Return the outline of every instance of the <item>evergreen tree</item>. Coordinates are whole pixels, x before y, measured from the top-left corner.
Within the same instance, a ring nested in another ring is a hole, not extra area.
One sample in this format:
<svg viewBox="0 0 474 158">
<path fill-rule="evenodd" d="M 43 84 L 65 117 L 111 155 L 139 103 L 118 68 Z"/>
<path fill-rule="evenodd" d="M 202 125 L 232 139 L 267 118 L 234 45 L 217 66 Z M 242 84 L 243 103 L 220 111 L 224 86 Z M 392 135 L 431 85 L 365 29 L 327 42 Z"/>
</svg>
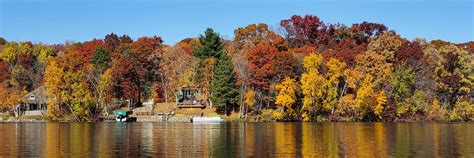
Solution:
<svg viewBox="0 0 474 158">
<path fill-rule="evenodd" d="M 239 90 L 236 85 L 236 76 L 233 70 L 233 64 L 231 60 L 227 54 L 223 53 L 218 60 L 215 68 L 212 82 L 211 87 L 211 95 L 212 93 L 211 99 L 216 107 L 221 111 L 226 109 L 231 108 L 238 103 L 239 99 Z"/>
<path fill-rule="evenodd" d="M 203 94 L 209 99 L 211 108 L 213 106 L 212 93 L 211 87 L 214 74 L 214 69 L 216 65 L 217 61 L 223 52 L 224 48 L 224 44 L 222 43 L 218 33 L 214 32 L 212 28 L 207 28 L 203 35 L 199 35 L 198 39 L 201 45 L 194 47 L 193 55 L 201 60 L 200 61 L 197 70 L 198 74 L 194 76 L 196 77 L 195 82 L 198 86 Z"/>
<path fill-rule="evenodd" d="M 198 39 L 200 40 L 201 46 L 197 47 L 194 48 L 194 52 L 193 55 L 201 59 L 203 59 L 211 57 L 219 58 L 220 55 L 223 54 L 222 52 L 224 48 L 224 45 L 221 40 L 218 33 L 214 32 L 212 28 L 207 28 L 203 35 L 200 35 Z"/>
<path fill-rule="evenodd" d="M 93 60 L 92 62 L 96 69 L 102 69 L 108 66 L 108 63 L 110 59 L 110 55 L 109 54 L 106 50 L 105 48 L 98 46 L 94 52 L 93 51 L 92 57 L 93 55 Z"/>
</svg>

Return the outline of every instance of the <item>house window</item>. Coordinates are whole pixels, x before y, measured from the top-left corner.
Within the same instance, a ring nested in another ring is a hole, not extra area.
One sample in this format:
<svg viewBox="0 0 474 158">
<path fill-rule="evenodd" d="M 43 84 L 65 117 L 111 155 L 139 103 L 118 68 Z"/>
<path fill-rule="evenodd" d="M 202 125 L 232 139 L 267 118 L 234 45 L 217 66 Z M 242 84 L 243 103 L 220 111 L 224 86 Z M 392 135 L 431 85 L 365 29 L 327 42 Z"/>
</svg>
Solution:
<svg viewBox="0 0 474 158">
<path fill-rule="evenodd" d="M 34 95 L 30 95 L 29 98 L 30 99 L 35 99 L 35 96 Z"/>
</svg>

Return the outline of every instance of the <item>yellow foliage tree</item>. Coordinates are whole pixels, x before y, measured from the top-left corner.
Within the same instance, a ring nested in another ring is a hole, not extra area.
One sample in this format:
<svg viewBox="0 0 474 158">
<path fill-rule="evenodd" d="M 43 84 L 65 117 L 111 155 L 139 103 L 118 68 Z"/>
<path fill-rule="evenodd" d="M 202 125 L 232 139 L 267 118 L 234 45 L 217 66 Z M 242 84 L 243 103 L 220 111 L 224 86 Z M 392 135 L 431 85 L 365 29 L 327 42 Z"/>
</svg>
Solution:
<svg viewBox="0 0 474 158">
<path fill-rule="evenodd" d="M 352 94 L 349 94 L 342 96 L 340 100 L 338 101 L 338 105 L 336 111 L 339 115 L 348 115 L 353 114 L 353 113 L 355 109 L 355 104 L 356 104 L 354 99 L 354 95 Z"/>
<path fill-rule="evenodd" d="M 19 48 L 18 44 L 15 42 L 8 42 L 4 47 L 2 51 L 0 53 L 0 58 L 6 62 L 10 63 L 11 62 L 15 59 L 18 54 Z"/>
<path fill-rule="evenodd" d="M 356 93 L 356 97 L 355 101 L 356 105 L 355 107 L 359 110 L 359 115 L 363 117 L 366 114 L 371 110 L 371 105 L 375 105 L 378 103 L 377 102 L 374 96 L 375 93 L 373 87 L 374 87 L 373 80 L 372 76 L 368 75 L 367 75 L 362 82 L 359 89 L 358 89 Z"/>
<path fill-rule="evenodd" d="M 444 115 L 446 114 L 442 112 L 446 112 L 441 106 L 439 100 L 435 98 L 432 102 L 431 108 L 429 112 L 429 115 L 430 119 L 435 120 L 440 120 L 444 119 Z"/>
<path fill-rule="evenodd" d="M 255 91 L 252 89 L 248 89 L 246 93 L 245 94 L 245 98 L 244 102 L 245 106 L 244 105 L 245 111 L 244 109 L 245 113 L 245 117 L 246 115 L 247 117 L 248 109 L 252 108 L 255 104 L 256 101 L 255 96 Z"/>
<path fill-rule="evenodd" d="M 366 75 L 360 86 L 356 93 L 356 108 L 361 108 L 369 104 L 370 102 L 370 96 L 374 93 L 373 86 L 373 80 L 372 76 L 368 75 Z"/>
<path fill-rule="evenodd" d="M 173 101 L 175 92 L 183 85 L 191 85 L 191 80 L 194 73 L 194 66 L 196 66 L 197 62 L 196 58 L 191 55 L 187 54 L 180 46 L 166 47 L 161 53 L 157 53 L 158 59 L 154 61 L 156 61 L 159 66 L 159 72 L 158 76 L 162 78 L 159 86 L 164 90 L 162 96 L 165 102 Z M 212 76 L 205 76 L 209 74 L 202 74 L 200 79 L 199 85 L 204 84 L 202 88 L 206 88 L 209 84 L 208 77 Z M 211 70 L 200 69 L 199 71 L 204 73 L 208 73 L 213 74 Z M 203 64 L 215 64 L 214 61 L 207 61 Z M 158 99 L 157 94 L 152 95 L 154 99 Z M 200 68 L 209 68 L 210 65 L 205 66 Z M 208 91 L 202 91 L 205 93 Z"/>
<path fill-rule="evenodd" d="M 387 97 L 384 91 L 376 92 L 374 89 L 374 85 L 372 76 L 368 75 L 367 74 L 364 79 L 360 85 L 360 88 L 357 90 L 356 95 L 355 104 L 355 108 L 359 110 L 359 113 L 361 117 L 363 117 L 371 112 L 380 119 L 381 119 L 381 115 L 384 109 L 384 105 L 385 105 L 387 101 Z"/>
<path fill-rule="evenodd" d="M 201 92 L 205 98 L 209 98 L 210 101 L 210 89 L 209 89 L 212 82 L 213 74 L 214 69 L 217 61 L 216 58 L 211 57 L 200 61 L 200 66 L 198 66 L 196 76 L 196 82 L 198 86 L 201 90 Z"/>
<path fill-rule="evenodd" d="M 8 109 L 9 107 L 10 106 L 6 104 L 7 102 L 8 95 L 8 91 L 7 82 L 1 82 L 0 85 L 0 110 L 3 109 Z"/>
<path fill-rule="evenodd" d="M 385 105 L 387 101 L 387 98 L 385 93 L 383 90 L 377 94 L 377 99 L 376 97 L 377 103 L 377 104 L 373 110 L 375 115 L 379 117 L 379 119 L 381 119 L 381 115 L 383 111 L 384 107 L 384 103 Z"/>
<path fill-rule="evenodd" d="M 322 99 L 324 92 L 326 83 L 326 79 L 320 74 L 319 69 L 323 62 L 323 58 L 320 54 L 312 53 L 303 59 L 303 65 L 306 71 L 302 74 L 300 82 L 301 82 L 301 89 L 304 96 L 303 101 L 303 107 L 304 116 L 309 116 L 308 111 L 312 111 L 312 109 L 316 108 L 318 104 Z"/>
<path fill-rule="evenodd" d="M 112 96 L 113 81 L 113 77 L 112 75 L 113 73 L 111 69 L 106 69 L 103 74 L 99 77 L 99 81 L 96 86 L 97 92 L 97 109 L 101 109 L 107 114 L 108 114 L 107 103 L 111 100 Z"/>
<path fill-rule="evenodd" d="M 51 60 L 45 70 L 44 83 L 46 89 L 47 95 L 49 99 L 48 103 L 47 114 L 48 117 L 56 118 L 56 117 L 60 116 L 58 103 L 59 105 L 61 102 L 61 91 L 60 86 L 64 84 L 62 79 L 64 75 L 64 69 L 58 64 L 56 60 Z"/>
<path fill-rule="evenodd" d="M 288 109 L 292 109 L 292 105 L 296 102 L 296 93 L 297 85 L 295 80 L 290 78 L 291 77 L 285 77 L 283 81 L 279 84 L 278 83 L 275 87 L 278 91 L 278 96 L 277 94 L 275 104 Z"/>
<path fill-rule="evenodd" d="M 88 119 L 92 112 L 91 105 L 95 105 L 94 100 L 90 91 L 88 88 L 90 86 L 86 80 L 85 72 L 81 70 L 76 71 L 66 71 L 63 77 L 64 84 L 61 88 L 61 101 L 68 106 L 73 115 L 75 116 L 77 121 Z"/>
<path fill-rule="evenodd" d="M 393 71 L 393 69 L 392 64 L 387 62 L 387 58 L 385 56 L 373 51 L 368 50 L 370 51 L 365 51 L 365 52 L 356 56 L 356 63 L 357 67 L 361 69 L 362 71 L 363 72 L 368 74 L 374 77 L 374 81 L 376 84 L 380 83 L 389 78 L 389 77 Z"/>
<path fill-rule="evenodd" d="M 247 108 L 252 108 L 254 106 L 255 102 L 255 91 L 253 89 L 249 89 L 248 91 L 247 89 L 247 92 L 245 96 L 245 100 L 244 102 Z"/>
<path fill-rule="evenodd" d="M 23 96 L 27 94 L 27 92 L 25 88 L 8 88 L 8 82 L 5 81 L 1 83 L 0 88 L 0 110 L 12 110 L 14 106 L 25 101 L 25 99 Z"/>
<path fill-rule="evenodd" d="M 324 106 L 326 110 L 331 110 L 331 113 L 333 113 L 337 104 L 338 96 L 337 90 L 338 90 L 339 83 L 341 76 L 342 78 L 344 74 L 344 70 L 346 66 L 346 64 L 345 63 L 334 58 L 330 58 L 326 65 L 328 69 L 328 71 L 326 74 L 326 80 L 327 94 L 325 99 L 324 100 Z"/>
<path fill-rule="evenodd" d="M 402 42 L 400 39 L 400 37 L 393 32 L 385 32 L 375 38 L 368 44 L 368 50 L 375 52 L 380 55 L 389 62 L 393 61 L 396 51 L 402 46 Z"/>
<path fill-rule="evenodd" d="M 23 96 L 27 94 L 27 92 L 25 88 L 24 87 L 22 88 L 15 88 L 11 89 L 9 94 L 8 95 L 7 102 L 6 104 L 11 108 L 20 103 L 24 103 L 25 102 L 25 98 Z"/>
</svg>

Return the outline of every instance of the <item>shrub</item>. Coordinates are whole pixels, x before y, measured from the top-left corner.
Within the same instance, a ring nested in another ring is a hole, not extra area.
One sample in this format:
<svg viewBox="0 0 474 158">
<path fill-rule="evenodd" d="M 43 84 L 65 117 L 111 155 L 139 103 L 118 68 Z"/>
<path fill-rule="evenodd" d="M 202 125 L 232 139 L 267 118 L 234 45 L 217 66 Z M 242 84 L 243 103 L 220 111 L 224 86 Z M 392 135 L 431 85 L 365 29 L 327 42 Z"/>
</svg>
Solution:
<svg viewBox="0 0 474 158">
<path fill-rule="evenodd" d="M 283 120 L 284 118 L 284 113 L 279 110 L 274 110 L 272 113 L 272 119 L 277 120 Z"/>
<path fill-rule="evenodd" d="M 456 101 L 455 108 L 453 110 L 456 114 L 459 120 L 468 121 L 473 117 L 474 113 L 473 105 L 474 106 L 471 102 L 470 102 L 466 100 L 461 100 L 457 102 Z"/>
<path fill-rule="evenodd" d="M 385 108 L 384 109 L 384 110 L 381 115 L 382 115 L 382 121 L 387 122 L 392 122 L 396 120 L 397 112 L 397 107 L 395 103 L 393 102 L 389 102 Z"/>
<path fill-rule="evenodd" d="M 254 118 L 255 121 L 266 122 L 272 121 L 274 120 L 273 118 L 273 114 L 274 110 L 272 109 L 264 109 L 262 110 L 261 110 L 260 114 L 256 114 Z"/>
</svg>

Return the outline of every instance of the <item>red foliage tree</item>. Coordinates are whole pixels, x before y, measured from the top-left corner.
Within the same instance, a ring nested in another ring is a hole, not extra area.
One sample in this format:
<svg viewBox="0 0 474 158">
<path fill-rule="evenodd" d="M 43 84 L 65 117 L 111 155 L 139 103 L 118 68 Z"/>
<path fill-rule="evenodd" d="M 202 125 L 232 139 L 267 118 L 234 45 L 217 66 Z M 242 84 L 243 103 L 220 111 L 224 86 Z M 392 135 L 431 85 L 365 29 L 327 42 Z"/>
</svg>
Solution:
<svg viewBox="0 0 474 158">
<path fill-rule="evenodd" d="M 248 62 L 247 67 L 250 73 L 250 80 L 251 84 L 258 90 L 265 91 L 269 90 L 271 83 L 277 82 L 286 76 L 294 76 L 294 70 L 296 62 L 295 63 L 291 54 L 287 52 L 279 52 L 277 48 L 266 44 L 259 44 L 245 53 L 248 58 Z"/>
<path fill-rule="evenodd" d="M 293 53 L 305 55 L 307 55 L 311 53 L 316 53 L 317 51 L 317 47 L 313 46 L 305 45 L 302 46 L 297 48 L 290 49 L 289 51 Z"/>
<path fill-rule="evenodd" d="M 275 54 L 279 53 L 277 48 L 269 46 L 270 45 L 257 45 L 257 46 L 253 48 L 246 52 L 246 56 L 248 57 L 248 62 L 247 66 L 250 72 L 251 72 L 250 79 L 251 84 L 257 89 L 262 90 L 267 90 L 269 89 L 269 85 L 271 78 L 275 73 L 275 69 L 271 63 Z"/>
<path fill-rule="evenodd" d="M 416 66 L 417 62 L 421 60 L 423 56 L 422 47 L 418 42 L 415 42 L 405 41 L 396 53 L 395 56 L 395 64 L 398 65 L 402 63 L 402 62 L 411 66 Z"/>
<path fill-rule="evenodd" d="M 17 56 L 17 60 L 18 64 L 20 64 L 23 68 L 27 69 L 32 67 L 33 65 L 34 59 L 28 54 L 21 54 Z"/>
<path fill-rule="evenodd" d="M 105 43 L 101 40 L 95 39 L 94 40 L 81 43 L 74 45 L 68 53 L 76 53 L 76 57 L 82 58 L 86 61 L 84 62 L 91 62 L 92 60 L 92 54 L 96 49 L 99 46 L 101 46 Z"/>
<path fill-rule="evenodd" d="M 116 34 L 112 33 L 107 35 L 106 35 L 104 39 L 104 45 L 105 47 L 110 49 L 113 50 L 121 44 L 119 43 L 121 43 L 119 38 Z"/>
<path fill-rule="evenodd" d="M 1 59 L 0 60 L 0 82 L 2 82 L 9 79 L 10 78 L 10 74 L 8 66 L 8 64 Z"/>
<path fill-rule="evenodd" d="M 385 25 L 377 23 L 372 23 L 364 21 L 365 22 L 363 22 L 359 24 L 354 24 L 352 27 L 352 28 L 363 32 L 365 36 L 365 37 L 369 38 L 368 37 L 376 36 L 387 30 L 387 28 Z"/>
<path fill-rule="evenodd" d="M 286 37 L 289 42 L 289 47 L 292 48 L 298 47 L 303 45 L 308 44 L 315 46 L 317 46 L 320 44 L 327 44 L 330 38 L 334 32 L 334 28 L 332 25 L 326 26 L 317 16 L 307 15 L 303 17 L 298 15 L 294 15 L 289 19 L 281 20 L 280 25 L 286 32 Z"/>
<path fill-rule="evenodd" d="M 123 97 L 129 99 L 135 99 L 139 97 L 140 90 L 141 84 L 138 74 L 134 70 L 132 66 L 133 65 L 132 61 L 128 58 L 124 56 L 121 56 L 113 62 L 112 67 L 113 73 L 115 77 L 116 85 L 115 92 L 115 96 L 119 98 Z"/>
<path fill-rule="evenodd" d="M 153 62 L 151 57 L 153 54 L 160 53 L 159 51 L 162 47 L 162 41 L 160 37 L 155 36 L 153 37 L 144 37 L 140 38 L 136 41 L 126 45 L 121 53 L 118 53 L 113 56 L 112 70 L 113 70 L 116 82 L 116 86 L 115 90 L 116 92 L 115 96 L 119 98 L 123 97 L 127 99 L 131 99 L 136 103 L 140 103 L 142 98 L 144 95 L 146 83 L 155 81 L 157 77 L 153 73 L 157 67 L 156 62 Z"/>
<path fill-rule="evenodd" d="M 190 55 L 194 54 L 193 53 L 194 48 L 193 50 L 192 40 L 195 40 L 192 38 L 187 38 L 183 40 L 182 40 L 175 45 L 181 46 L 180 47 L 186 54 Z"/>
<path fill-rule="evenodd" d="M 467 51 L 471 53 L 474 53 L 474 41 L 469 41 L 469 42 L 458 44 L 458 46 Z"/>
<path fill-rule="evenodd" d="M 333 46 L 333 48 L 325 50 L 323 53 L 323 55 L 326 60 L 332 57 L 336 58 L 342 61 L 343 61 L 350 66 L 353 66 L 355 63 L 355 57 L 360 53 L 367 50 L 367 43 L 358 44 L 357 45 L 356 40 L 349 38 L 345 38 L 340 41 L 340 42 Z"/>
</svg>

